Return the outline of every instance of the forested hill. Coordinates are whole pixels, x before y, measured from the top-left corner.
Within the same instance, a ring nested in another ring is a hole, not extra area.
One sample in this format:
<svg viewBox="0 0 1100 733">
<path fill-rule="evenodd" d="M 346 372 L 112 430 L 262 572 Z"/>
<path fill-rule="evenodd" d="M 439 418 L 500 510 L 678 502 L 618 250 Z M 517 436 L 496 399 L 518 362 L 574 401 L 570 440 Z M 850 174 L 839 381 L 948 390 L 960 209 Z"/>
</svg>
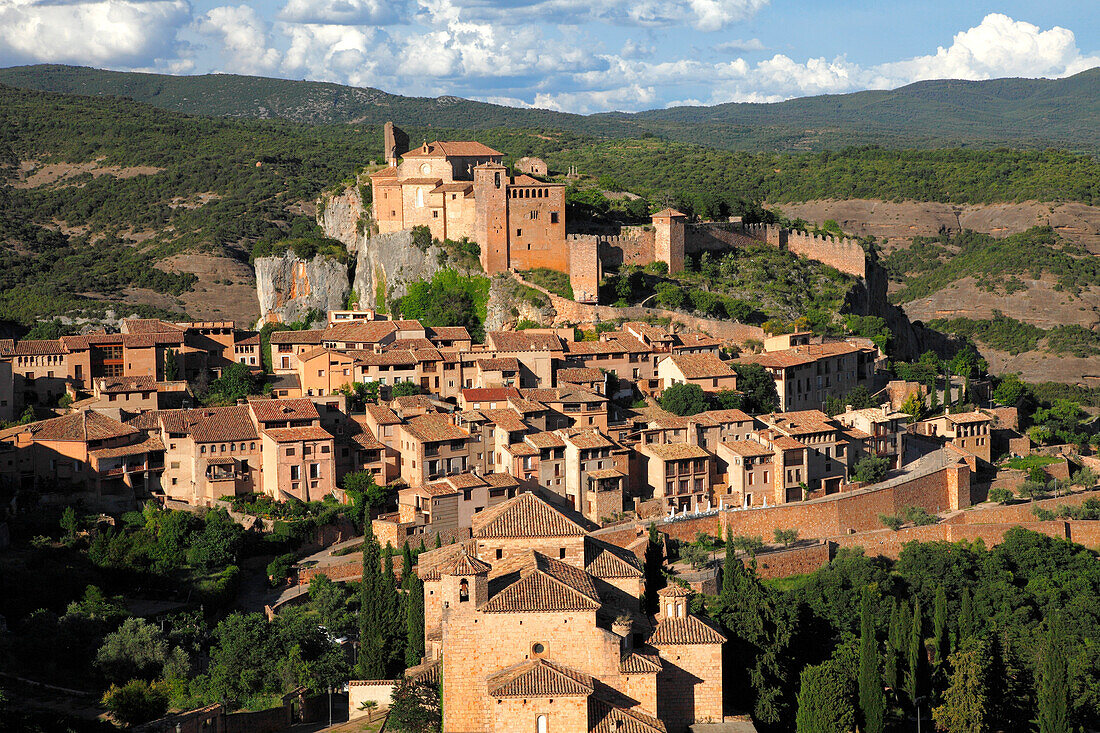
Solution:
<svg viewBox="0 0 1100 733">
<path fill-rule="evenodd" d="M 886 147 L 1060 147 L 1089 152 L 1100 152 L 1100 139 L 1093 133 L 1100 128 L 1100 67 L 1063 79 L 1003 79 L 983 81 L 942 80 L 921 82 L 893 90 L 810 97 L 771 104 L 732 103 L 708 107 L 680 107 L 636 113 L 612 113 L 583 116 L 543 110 L 520 109 L 451 97 L 427 98 L 403 97 L 372 88 L 357 88 L 328 83 L 229 75 L 174 76 L 51 65 L 0 68 L 0 83 L 19 87 L 76 94 L 124 96 L 167 109 L 203 115 L 289 119 L 297 122 L 381 124 L 388 119 L 407 126 L 475 128 L 524 127 L 550 128 L 585 134 L 626 138 L 653 136 L 737 150 L 791 151 L 833 149 L 856 145 L 878 145 Z"/>
</svg>

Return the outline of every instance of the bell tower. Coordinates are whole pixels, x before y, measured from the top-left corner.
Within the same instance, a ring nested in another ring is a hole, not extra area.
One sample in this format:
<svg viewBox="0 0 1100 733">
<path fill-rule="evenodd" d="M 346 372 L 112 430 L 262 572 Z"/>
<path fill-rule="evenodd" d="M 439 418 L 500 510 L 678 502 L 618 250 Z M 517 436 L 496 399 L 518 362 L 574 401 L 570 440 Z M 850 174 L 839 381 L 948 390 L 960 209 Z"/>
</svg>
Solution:
<svg viewBox="0 0 1100 733">
<path fill-rule="evenodd" d="M 510 265 L 508 219 L 508 183 L 507 168 L 500 163 L 486 162 L 473 168 L 474 183 L 475 211 L 474 238 L 481 248 L 481 264 L 486 273 L 491 275 L 508 270 Z"/>
</svg>

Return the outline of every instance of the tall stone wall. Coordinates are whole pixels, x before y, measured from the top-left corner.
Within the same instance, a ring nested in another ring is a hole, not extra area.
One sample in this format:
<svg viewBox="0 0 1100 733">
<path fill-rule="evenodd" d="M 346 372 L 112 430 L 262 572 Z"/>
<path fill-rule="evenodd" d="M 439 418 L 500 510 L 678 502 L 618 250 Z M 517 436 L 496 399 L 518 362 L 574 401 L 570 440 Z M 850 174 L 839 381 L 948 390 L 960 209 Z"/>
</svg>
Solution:
<svg viewBox="0 0 1100 733">
<path fill-rule="evenodd" d="M 568 271 L 572 290 L 576 301 L 584 303 L 598 303 L 598 288 L 602 273 L 601 259 L 599 255 L 600 247 L 599 237 L 592 235 L 568 235 L 566 239 L 566 247 L 568 254 Z"/>
<path fill-rule="evenodd" d="M 868 277 L 868 268 L 866 252 L 858 241 L 850 238 L 815 234 L 783 229 L 774 225 L 758 224 L 743 225 L 743 232 L 752 239 L 785 249 L 791 252 L 828 265 L 842 272 L 864 279 Z"/>
<path fill-rule="evenodd" d="M 685 253 L 692 254 L 708 251 L 724 251 L 751 244 L 759 244 L 756 239 L 742 231 L 742 226 L 736 223 L 707 222 L 687 224 L 685 228 Z"/>
</svg>

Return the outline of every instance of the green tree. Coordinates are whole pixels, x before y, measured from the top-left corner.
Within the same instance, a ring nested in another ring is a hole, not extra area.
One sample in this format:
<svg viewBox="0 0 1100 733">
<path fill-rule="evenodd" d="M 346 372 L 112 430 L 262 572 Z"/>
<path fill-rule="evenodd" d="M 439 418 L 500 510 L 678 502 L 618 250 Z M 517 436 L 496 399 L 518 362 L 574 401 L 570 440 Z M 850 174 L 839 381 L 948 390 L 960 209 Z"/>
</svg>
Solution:
<svg viewBox="0 0 1100 733">
<path fill-rule="evenodd" d="M 71 506 L 67 506 L 63 511 L 62 516 L 60 521 L 60 525 L 64 533 L 62 537 L 66 540 L 70 540 L 74 539 L 79 528 L 79 524 L 75 509 Z"/>
<path fill-rule="evenodd" d="M 276 588 L 286 583 L 291 574 L 295 561 L 295 555 L 292 553 L 285 553 L 274 558 L 266 567 L 266 572 L 270 585 Z"/>
<path fill-rule="evenodd" d="M 107 681 L 117 685 L 135 678 L 147 680 L 156 679 L 169 656 L 169 645 L 158 628 L 142 619 L 132 617 L 125 620 L 117 630 L 107 635 L 96 654 L 95 665 Z"/>
<path fill-rule="evenodd" d="M 676 415 L 683 416 L 694 415 L 707 409 L 706 395 L 698 385 L 686 383 L 672 384 L 662 392 L 659 399 L 660 407 Z"/>
<path fill-rule="evenodd" d="M 872 484 L 880 482 L 885 476 L 887 472 L 889 464 L 888 460 L 884 457 L 869 455 L 858 460 L 853 468 L 852 475 L 852 480 L 864 483 Z"/>
<path fill-rule="evenodd" d="M 797 700 L 796 733 L 849 733 L 855 729 L 856 719 L 855 709 L 851 701 L 852 693 L 849 677 L 831 660 L 821 664 L 807 666 L 801 671 L 800 688 Z"/>
<path fill-rule="evenodd" d="M 989 642 L 979 637 L 970 637 L 950 659 L 952 670 L 949 685 L 943 695 L 943 703 L 933 709 L 933 717 L 938 728 L 948 733 L 985 733 L 990 730 L 990 723 L 993 712 L 991 708 L 989 671 L 991 663 Z"/>
<path fill-rule="evenodd" d="M 406 614 L 405 619 L 406 642 L 405 647 L 405 667 L 411 667 L 417 665 L 422 661 L 425 652 L 424 637 L 425 620 L 424 615 L 424 596 L 423 583 L 415 573 L 410 572 L 407 581 L 403 580 L 407 593 L 405 607 Z"/>
<path fill-rule="evenodd" d="M 870 587 L 864 589 L 860 612 L 861 625 L 858 684 L 859 696 L 859 704 L 864 733 L 882 733 L 885 721 L 886 703 L 882 683 L 879 654 L 874 625 L 874 601 Z"/>
<path fill-rule="evenodd" d="M 1067 656 L 1067 641 L 1061 614 L 1055 613 L 1048 620 L 1048 628 L 1039 660 L 1038 677 L 1036 689 L 1037 717 L 1036 724 L 1039 733 L 1070 733 L 1073 729 L 1070 720 L 1070 701 L 1071 689 Z"/>
<path fill-rule="evenodd" d="M 193 542 L 187 553 L 187 558 L 189 563 L 207 570 L 235 563 L 244 541 L 244 530 L 240 525 L 236 524 L 224 509 L 206 511 L 204 518 L 204 524 L 202 530 L 194 536 Z"/>
<path fill-rule="evenodd" d="M 348 594 L 342 585 L 334 582 L 322 572 L 311 577 L 308 589 L 310 604 L 318 613 L 321 623 L 327 631 L 338 637 L 352 632 L 355 626 L 353 615 L 348 611 Z"/>
<path fill-rule="evenodd" d="M 910 705 L 916 708 L 919 699 L 926 694 L 927 660 L 923 634 L 923 617 L 919 599 L 914 597 L 912 619 L 906 646 L 906 658 L 905 691 Z"/>
<path fill-rule="evenodd" d="M 362 575 L 360 589 L 360 648 L 356 673 L 363 679 L 384 679 L 386 672 L 386 636 L 390 619 L 386 615 L 390 603 L 384 598 L 385 586 L 381 563 L 381 549 L 373 531 L 372 525 L 368 521 L 365 525 L 363 549 Z"/>
<path fill-rule="evenodd" d="M 946 592 L 943 585 L 937 587 L 934 599 L 933 634 L 933 663 L 938 670 L 942 670 L 947 661 L 950 654 L 950 646 Z"/>
<path fill-rule="evenodd" d="M 410 381 L 404 381 L 396 383 L 391 389 L 391 396 L 394 398 L 419 395 L 424 392 L 417 383 Z"/>
<path fill-rule="evenodd" d="M 923 400 L 917 393 L 912 393 L 901 406 L 900 411 L 911 416 L 908 422 L 915 422 L 923 416 L 925 409 Z"/>
<path fill-rule="evenodd" d="M 163 685 L 136 679 L 128 682 L 121 686 L 111 685 L 102 697 L 102 703 L 111 713 L 115 719 L 127 726 L 132 726 L 162 717 L 168 710 L 169 695 Z"/>
<path fill-rule="evenodd" d="M 247 365 L 238 362 L 234 362 L 223 369 L 220 377 L 211 381 L 206 392 L 202 397 L 203 401 L 208 404 L 231 404 L 251 394 L 256 394 L 259 386 L 255 375 Z"/>
<path fill-rule="evenodd" d="M 964 587 L 961 594 L 959 615 L 958 634 L 960 642 L 965 639 L 973 635 L 977 632 L 976 619 L 973 604 L 973 598 L 969 587 Z"/>
<path fill-rule="evenodd" d="M 438 686 L 406 679 L 401 679 L 394 690 L 390 708 L 387 726 L 404 733 L 438 733 L 442 725 L 442 708 L 440 691 Z"/>
<path fill-rule="evenodd" d="M 648 614 L 655 614 L 658 608 L 658 591 L 667 585 L 663 572 L 663 545 L 655 523 L 650 523 L 648 531 L 648 539 L 643 558 L 643 570 L 644 582 L 643 607 Z"/>
<path fill-rule="evenodd" d="M 774 531 L 774 538 L 776 543 L 782 544 L 787 547 L 797 541 L 799 533 L 797 529 L 784 529 L 776 528 Z"/>
<path fill-rule="evenodd" d="M 179 370 L 178 355 L 175 349 L 167 348 L 164 353 L 163 374 L 165 381 L 176 381 L 179 377 Z"/>
<path fill-rule="evenodd" d="M 737 374 L 737 387 L 745 396 L 743 409 L 754 414 L 768 413 L 773 412 L 779 408 L 779 398 L 773 377 L 760 364 L 733 364 L 733 368 Z"/>
<path fill-rule="evenodd" d="M 1012 407 L 1021 407 L 1028 396 L 1028 390 L 1026 385 L 1022 382 L 1017 374 L 1008 374 L 1003 377 L 997 385 L 993 393 L 994 400 L 1001 405 Z"/>
</svg>

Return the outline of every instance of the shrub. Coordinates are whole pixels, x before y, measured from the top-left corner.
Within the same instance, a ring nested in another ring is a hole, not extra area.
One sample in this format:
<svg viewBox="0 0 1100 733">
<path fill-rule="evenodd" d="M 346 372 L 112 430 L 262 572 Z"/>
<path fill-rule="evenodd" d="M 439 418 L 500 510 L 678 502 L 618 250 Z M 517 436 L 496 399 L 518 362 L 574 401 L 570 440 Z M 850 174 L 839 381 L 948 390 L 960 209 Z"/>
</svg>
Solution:
<svg viewBox="0 0 1100 733">
<path fill-rule="evenodd" d="M 856 463 L 852 475 L 853 480 L 862 483 L 872 484 L 877 483 L 883 479 L 887 472 L 889 463 L 887 459 L 883 457 L 871 456 L 865 456 Z"/>
<path fill-rule="evenodd" d="M 990 490 L 988 494 L 988 500 L 1001 504 L 1005 504 L 1015 499 L 1015 494 L 1012 490 L 1005 487 L 998 487 Z"/>
<path fill-rule="evenodd" d="M 879 515 L 879 518 L 882 524 L 892 530 L 897 531 L 905 523 L 902 517 L 895 515 Z"/>
<path fill-rule="evenodd" d="M 664 390 L 659 399 L 659 403 L 662 408 L 679 416 L 693 415 L 703 411 L 707 408 L 707 400 L 702 388 L 695 384 L 674 384 Z"/>
<path fill-rule="evenodd" d="M 115 719 L 129 727 L 161 717 L 168 711 L 168 694 L 163 685 L 136 679 L 128 682 L 121 686 L 112 685 L 103 696 L 102 703 L 111 713 Z"/>
</svg>

